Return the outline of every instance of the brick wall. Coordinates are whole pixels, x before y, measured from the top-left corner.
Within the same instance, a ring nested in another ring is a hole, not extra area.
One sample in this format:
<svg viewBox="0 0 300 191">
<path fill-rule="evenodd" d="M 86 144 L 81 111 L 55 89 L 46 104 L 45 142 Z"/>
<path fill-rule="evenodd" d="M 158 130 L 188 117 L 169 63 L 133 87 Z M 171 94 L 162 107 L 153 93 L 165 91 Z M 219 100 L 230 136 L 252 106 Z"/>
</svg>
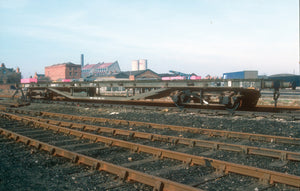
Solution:
<svg viewBox="0 0 300 191">
<path fill-rule="evenodd" d="M 66 69 L 66 79 L 79 79 L 81 76 L 81 66 L 79 65 L 77 66 L 67 66 Z"/>
<path fill-rule="evenodd" d="M 73 65 L 67 64 L 61 64 L 59 65 L 52 65 L 54 66 L 45 67 L 45 76 L 50 78 L 50 80 L 54 80 L 71 79 L 79 79 L 81 76 L 81 66 L 72 64 Z"/>
<path fill-rule="evenodd" d="M 55 65 L 53 66 L 45 67 L 45 76 L 50 78 L 50 80 L 52 80 L 65 79 L 66 75 L 65 74 L 65 67 L 66 69 L 65 65 Z"/>
</svg>

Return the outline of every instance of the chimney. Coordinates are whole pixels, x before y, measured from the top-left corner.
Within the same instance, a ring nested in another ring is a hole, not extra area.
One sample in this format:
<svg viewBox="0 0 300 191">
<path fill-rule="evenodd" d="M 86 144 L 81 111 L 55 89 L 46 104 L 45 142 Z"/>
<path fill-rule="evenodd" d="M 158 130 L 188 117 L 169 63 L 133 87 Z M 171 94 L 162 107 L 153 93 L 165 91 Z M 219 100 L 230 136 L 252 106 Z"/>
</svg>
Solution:
<svg viewBox="0 0 300 191">
<path fill-rule="evenodd" d="M 81 66 L 83 69 L 84 65 L 84 54 L 81 54 Z"/>
</svg>

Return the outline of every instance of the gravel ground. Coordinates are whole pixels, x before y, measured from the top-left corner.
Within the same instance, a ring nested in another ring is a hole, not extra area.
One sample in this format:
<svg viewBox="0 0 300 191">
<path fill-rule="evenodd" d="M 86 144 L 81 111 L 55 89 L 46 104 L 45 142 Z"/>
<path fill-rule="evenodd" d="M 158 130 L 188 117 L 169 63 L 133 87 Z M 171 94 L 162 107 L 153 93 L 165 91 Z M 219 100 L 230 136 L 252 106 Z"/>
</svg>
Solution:
<svg viewBox="0 0 300 191">
<path fill-rule="evenodd" d="M 16 143 L 6 139 L 0 138 L 0 190 L 103 190 L 108 187 L 108 183 L 114 185 L 118 184 L 115 176 L 102 172 L 95 172 L 84 166 L 78 165 L 74 165 L 67 160 L 59 157 L 53 157 L 46 153 L 42 152 L 36 152 L 22 144 Z M 152 112 L 146 111 L 148 110 L 136 112 L 131 109 L 123 109 L 117 110 L 114 108 L 87 108 L 74 106 L 38 104 L 32 104 L 22 109 L 38 110 L 88 116 L 150 122 L 206 128 L 264 134 L 295 137 L 300 138 L 300 122 L 286 121 L 279 119 L 267 119 L 261 118 L 251 119 L 247 119 L 240 117 L 217 117 L 201 115 L 193 113 Z M 214 185 L 209 184 L 209 188 L 206 184 L 200 186 L 202 189 L 211 190 L 232 190 L 234 187 L 226 186 L 222 187 L 222 185 L 238 184 L 234 181 L 235 175 L 231 175 L 226 178 L 217 180 Z M 137 184 L 127 184 L 123 187 L 112 188 L 107 190 L 151 190 L 151 188 L 142 186 Z M 217 152 L 215 158 L 225 157 L 231 162 L 236 162 L 240 156 L 239 154 L 228 154 L 228 156 L 221 156 Z M 250 185 L 256 182 L 247 176 L 239 181 L 241 187 L 248 184 Z M 268 189 L 271 190 L 286 190 L 293 189 L 281 185 Z M 297 175 L 300 168 L 298 164 L 297 166 L 287 166 L 294 169 Z M 115 157 L 110 160 L 123 163 L 122 159 Z M 175 174 L 170 174 L 165 176 L 171 179 L 176 178 Z M 138 160 L 142 157 L 131 154 L 134 159 Z M 196 168 L 195 172 L 201 172 L 201 168 Z M 116 153 L 121 153 L 124 151 L 116 149 Z M 293 149 L 300 152 L 300 147 Z M 268 164 L 261 163 L 261 168 Z M 93 174 L 89 176 L 84 176 L 84 174 Z M 286 172 L 282 168 L 281 172 Z M 250 157 L 248 160 L 252 162 Z M 258 190 L 262 189 L 259 186 Z"/>
<path fill-rule="evenodd" d="M 122 187 L 107 189 L 110 185 L 113 186 L 119 183 L 115 176 L 104 172 L 92 171 L 89 167 L 81 165 L 74 165 L 68 160 L 61 157 L 55 157 L 50 155 L 46 152 L 41 151 L 37 152 L 21 143 L 16 143 L 1 136 L 0 141 L 0 190 L 7 191 L 49 190 L 53 191 L 62 190 L 74 190 L 78 191 L 93 190 L 151 190 L 153 189 L 137 183 L 133 184 L 127 184 Z"/>
<path fill-rule="evenodd" d="M 243 132 L 265 134 L 300 138 L 300 121 L 286 121 L 282 119 L 267 119 L 259 117 L 252 119 L 236 116 L 208 116 L 200 114 L 192 113 L 156 112 L 144 110 L 140 110 L 137 112 L 127 108 L 123 109 L 121 108 L 117 110 L 114 108 L 89 108 L 52 104 L 53 105 L 45 104 L 32 104 L 24 108 L 32 110 L 39 110 L 76 115 L 99 117 L 118 119 L 147 122 L 177 125 L 194 127 L 205 128 Z"/>
</svg>

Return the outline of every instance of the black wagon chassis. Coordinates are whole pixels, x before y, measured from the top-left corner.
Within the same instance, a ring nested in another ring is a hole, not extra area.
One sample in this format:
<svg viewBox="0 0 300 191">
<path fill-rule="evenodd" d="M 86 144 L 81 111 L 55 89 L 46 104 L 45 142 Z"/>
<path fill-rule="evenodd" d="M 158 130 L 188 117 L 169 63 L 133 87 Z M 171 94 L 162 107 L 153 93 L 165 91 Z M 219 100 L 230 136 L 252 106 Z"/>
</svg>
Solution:
<svg viewBox="0 0 300 191">
<path fill-rule="evenodd" d="M 25 92 L 23 99 L 31 100 L 32 99 L 40 99 L 55 100 L 60 99 L 77 101 L 110 102 L 124 102 L 140 100 L 154 100 L 163 99 L 167 100 L 171 98 L 175 105 L 179 107 L 183 107 L 187 104 L 202 105 L 217 104 L 224 105 L 226 109 L 235 110 L 241 107 L 255 107 L 260 97 L 260 90 L 274 88 L 274 84 L 276 85 L 274 92 L 274 98 L 277 102 L 279 89 L 289 87 L 289 84 L 284 82 L 278 82 L 254 79 L 255 80 L 178 80 L 173 81 L 151 80 L 140 80 L 132 81 L 128 80 L 116 81 L 118 80 L 108 81 L 80 82 L 57 82 L 37 83 L 19 84 L 19 89 Z"/>
</svg>

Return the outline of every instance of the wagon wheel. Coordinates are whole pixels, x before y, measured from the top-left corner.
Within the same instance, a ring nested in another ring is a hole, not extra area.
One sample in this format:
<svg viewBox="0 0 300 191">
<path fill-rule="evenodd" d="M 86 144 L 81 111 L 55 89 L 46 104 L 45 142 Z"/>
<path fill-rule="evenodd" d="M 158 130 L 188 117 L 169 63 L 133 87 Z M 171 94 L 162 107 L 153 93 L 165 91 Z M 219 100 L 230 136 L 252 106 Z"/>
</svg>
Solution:
<svg viewBox="0 0 300 191">
<path fill-rule="evenodd" d="M 231 102 L 229 104 L 225 105 L 225 109 L 230 112 L 234 112 L 235 111 L 242 106 L 242 101 L 241 96 L 237 95 L 233 95 L 231 98 Z"/>
<path fill-rule="evenodd" d="M 171 97 L 175 105 L 180 108 L 183 108 L 186 103 L 190 103 L 191 99 L 192 99 L 190 95 L 187 95 L 189 94 L 181 91 L 179 91 L 175 93 L 176 94 L 171 95 Z"/>
</svg>

